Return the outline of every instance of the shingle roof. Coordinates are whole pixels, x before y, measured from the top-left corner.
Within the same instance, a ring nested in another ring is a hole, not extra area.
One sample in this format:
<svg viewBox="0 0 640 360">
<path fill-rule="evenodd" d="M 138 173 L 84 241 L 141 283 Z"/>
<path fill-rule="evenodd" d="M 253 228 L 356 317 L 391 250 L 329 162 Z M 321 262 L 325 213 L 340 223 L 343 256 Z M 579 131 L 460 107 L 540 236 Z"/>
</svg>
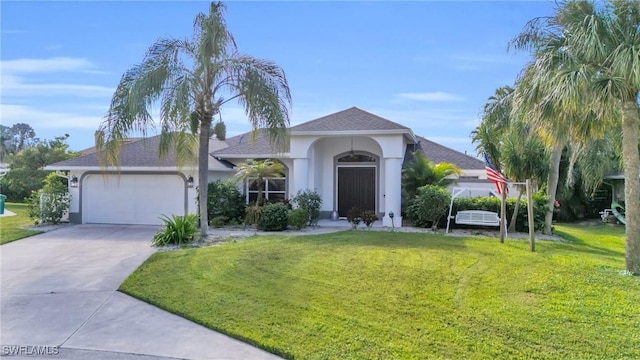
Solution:
<svg viewBox="0 0 640 360">
<path fill-rule="evenodd" d="M 266 156 L 279 153 L 271 145 L 267 132 L 263 130 L 257 131 L 255 141 L 252 136 L 252 132 L 248 132 L 225 140 L 229 147 L 211 152 L 211 156 L 248 155 L 262 154 Z M 289 143 L 287 143 L 285 148 L 283 152 L 289 152 Z"/>
<path fill-rule="evenodd" d="M 410 131 L 409 128 L 389 120 L 360 109 L 356 107 L 353 107 L 348 109 L 297 125 L 291 128 L 291 132 L 300 131 L 356 131 L 379 130 L 405 130 Z"/>
<path fill-rule="evenodd" d="M 416 149 L 422 150 L 426 157 L 435 163 L 446 162 L 454 164 L 462 169 L 469 170 L 484 169 L 484 162 L 476 158 L 436 143 L 425 138 L 424 137 L 416 136 L 417 143 L 416 144 Z"/>
<path fill-rule="evenodd" d="M 170 151 L 166 156 L 160 157 L 159 152 L 160 135 L 141 139 L 130 139 L 124 144 L 120 150 L 119 161 L 118 163 L 120 167 L 173 167 L 177 166 L 176 161 L 175 151 Z M 98 154 L 95 152 L 90 152 L 79 157 L 59 162 L 49 165 L 51 167 L 92 167 L 101 166 L 98 160 Z M 217 167 L 224 168 L 228 167 L 216 159 L 209 158 L 209 168 L 213 168 Z M 212 142 L 219 142 L 226 146 L 224 143 L 212 138 Z M 217 145 L 209 143 L 211 147 L 217 148 Z"/>
</svg>

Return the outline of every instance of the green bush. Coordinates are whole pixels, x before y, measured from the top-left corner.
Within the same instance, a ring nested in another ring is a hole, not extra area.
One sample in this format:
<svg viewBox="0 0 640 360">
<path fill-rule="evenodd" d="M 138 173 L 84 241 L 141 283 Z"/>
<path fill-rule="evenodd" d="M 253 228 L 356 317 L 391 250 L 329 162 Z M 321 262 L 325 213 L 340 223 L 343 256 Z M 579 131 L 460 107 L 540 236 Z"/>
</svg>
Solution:
<svg viewBox="0 0 640 360">
<path fill-rule="evenodd" d="M 194 214 L 190 214 L 185 216 L 179 216 L 173 215 L 169 217 L 163 215 L 160 219 L 163 221 L 164 225 L 154 237 L 151 242 L 152 246 L 184 245 L 193 242 L 198 233 L 197 220 L 197 216 Z"/>
<path fill-rule="evenodd" d="M 283 203 L 276 203 L 274 204 L 269 204 L 264 206 L 262 213 L 258 222 L 257 226 L 259 230 L 268 231 L 282 231 L 287 229 L 288 223 L 288 216 L 289 210 L 287 206 Z"/>
<path fill-rule="evenodd" d="M 210 223 L 211 226 L 215 228 L 220 228 L 224 226 L 227 222 L 229 219 L 225 216 L 218 216 L 211 218 Z"/>
<path fill-rule="evenodd" d="M 59 224 L 64 215 L 68 211 L 70 204 L 70 196 L 67 191 L 67 186 L 60 182 L 60 178 L 54 173 L 49 173 L 43 181 L 44 185 L 39 191 L 32 191 L 31 195 L 28 199 L 28 214 L 35 224 L 42 223 L 46 223 Z"/>
<path fill-rule="evenodd" d="M 308 189 L 303 191 L 299 190 L 295 197 L 292 199 L 294 203 L 298 205 L 298 207 L 302 208 L 306 210 L 308 215 L 308 226 L 316 226 L 320 216 L 320 208 L 322 204 L 322 200 L 319 194 L 315 191 L 309 190 Z"/>
<path fill-rule="evenodd" d="M 373 211 L 369 210 L 363 212 L 361 217 L 363 221 L 367 228 L 371 227 L 373 223 L 379 219 L 378 215 Z"/>
<path fill-rule="evenodd" d="M 245 216 L 245 199 L 232 181 L 222 181 L 218 180 L 208 184 L 208 203 L 207 207 L 208 211 L 208 217 L 211 219 L 221 216 L 226 217 L 225 224 L 226 224 L 233 219 L 243 219 Z"/>
<path fill-rule="evenodd" d="M 353 230 L 357 229 L 358 225 L 362 222 L 362 210 L 356 207 L 352 207 L 347 213 L 347 220 L 351 225 Z"/>
<path fill-rule="evenodd" d="M 263 206 L 253 205 L 252 206 L 248 206 L 246 209 L 245 224 L 248 225 L 254 225 L 258 224 L 263 212 Z"/>
<path fill-rule="evenodd" d="M 291 226 L 298 230 L 302 229 L 306 227 L 308 223 L 309 216 L 306 209 L 300 208 L 289 211 L 288 216 L 288 221 Z"/>
<path fill-rule="evenodd" d="M 421 227 L 426 227 L 430 226 L 435 229 L 438 225 L 439 220 L 443 217 L 446 217 L 451 199 L 451 195 L 447 189 L 436 185 L 428 185 L 418 188 L 418 192 L 415 198 L 409 202 L 406 211 L 407 216 L 414 226 Z"/>
</svg>

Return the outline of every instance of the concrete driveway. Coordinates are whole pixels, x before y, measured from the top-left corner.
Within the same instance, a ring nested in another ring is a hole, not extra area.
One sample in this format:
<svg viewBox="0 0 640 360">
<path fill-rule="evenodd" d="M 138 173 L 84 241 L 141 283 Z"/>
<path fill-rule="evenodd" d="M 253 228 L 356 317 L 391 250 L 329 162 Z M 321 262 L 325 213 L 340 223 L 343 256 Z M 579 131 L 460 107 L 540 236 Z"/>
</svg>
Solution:
<svg viewBox="0 0 640 360">
<path fill-rule="evenodd" d="M 43 359 L 164 359 L 168 358 L 201 359 L 278 359 L 273 355 L 208 329 L 116 291 L 125 278 L 155 251 L 149 245 L 149 241 L 158 229 L 154 226 L 108 225 L 75 225 L 0 246 L 1 271 L 0 320 L 0 356 L 20 355 L 14 358 Z M 35 353 L 42 355 L 26 357 Z"/>
</svg>

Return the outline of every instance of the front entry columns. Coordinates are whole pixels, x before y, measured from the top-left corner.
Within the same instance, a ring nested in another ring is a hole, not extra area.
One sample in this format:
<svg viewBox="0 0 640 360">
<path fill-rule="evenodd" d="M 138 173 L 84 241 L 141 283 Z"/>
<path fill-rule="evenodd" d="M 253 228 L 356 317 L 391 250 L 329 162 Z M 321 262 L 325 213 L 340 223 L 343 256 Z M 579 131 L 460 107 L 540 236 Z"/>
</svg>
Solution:
<svg viewBox="0 0 640 360">
<path fill-rule="evenodd" d="M 385 184 L 384 208 L 385 214 L 383 218 L 383 226 L 392 227 L 392 220 L 389 216 L 390 211 L 394 213 L 393 222 L 393 226 L 398 227 L 402 226 L 401 207 L 401 175 L 403 158 L 384 158 Z"/>
<path fill-rule="evenodd" d="M 290 194 L 289 198 L 292 199 L 296 195 L 299 190 L 303 191 L 308 189 L 308 176 L 309 178 L 308 169 L 308 158 L 297 158 L 293 160 L 293 186 L 290 187 Z"/>
</svg>

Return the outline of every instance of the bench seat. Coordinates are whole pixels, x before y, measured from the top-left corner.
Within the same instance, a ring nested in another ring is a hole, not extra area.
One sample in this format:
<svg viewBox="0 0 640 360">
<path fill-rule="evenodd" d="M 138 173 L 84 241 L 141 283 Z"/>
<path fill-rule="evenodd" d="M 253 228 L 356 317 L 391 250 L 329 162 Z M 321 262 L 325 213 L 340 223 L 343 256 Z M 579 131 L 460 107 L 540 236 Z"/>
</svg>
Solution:
<svg viewBox="0 0 640 360">
<path fill-rule="evenodd" d="M 456 224 L 470 225 L 485 226 L 500 226 L 500 218 L 497 213 L 488 211 L 476 210 L 465 210 L 463 211 L 458 211 L 455 217 Z"/>
</svg>

